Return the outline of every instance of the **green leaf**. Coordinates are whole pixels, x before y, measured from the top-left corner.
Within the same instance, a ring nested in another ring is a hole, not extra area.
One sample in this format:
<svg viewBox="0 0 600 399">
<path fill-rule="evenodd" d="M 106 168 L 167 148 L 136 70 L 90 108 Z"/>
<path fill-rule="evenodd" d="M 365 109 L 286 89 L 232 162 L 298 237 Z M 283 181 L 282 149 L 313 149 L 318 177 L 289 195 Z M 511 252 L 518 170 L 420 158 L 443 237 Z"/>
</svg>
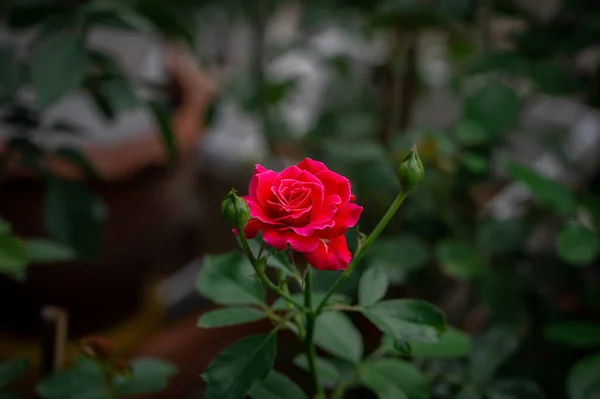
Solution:
<svg viewBox="0 0 600 399">
<path fill-rule="evenodd" d="M 333 293 L 327 302 L 327 305 L 332 305 L 336 304 L 345 305 L 349 305 L 351 302 L 351 298 L 345 294 Z M 313 304 L 313 308 L 317 309 L 316 308 L 322 301 L 325 298 L 326 294 L 325 292 L 314 292 L 312 298 Z M 286 309 L 286 303 L 283 298 L 279 298 L 272 304 L 271 308 L 275 310 L 282 310 Z M 298 302 L 303 303 L 304 297 L 302 293 L 289 295 Z"/>
<path fill-rule="evenodd" d="M 20 82 L 21 76 L 19 65 L 16 60 L 12 49 L 1 45 L 0 50 L 0 99 L 5 98 L 11 98 L 15 93 L 18 88 Z"/>
<path fill-rule="evenodd" d="M 266 296 L 265 289 L 262 285 L 255 277 L 255 273 L 249 261 L 242 253 L 236 252 L 230 252 L 223 254 L 206 256 L 197 279 L 197 289 L 200 294 L 213 302 L 226 305 L 260 305 L 264 304 Z"/>
<path fill-rule="evenodd" d="M 571 346 L 576 347 L 587 347 L 600 345 L 600 324 L 596 323 L 580 322 L 563 322 L 549 325 L 544 328 L 544 335 L 546 339 Z"/>
<path fill-rule="evenodd" d="M 197 287 L 200 294 L 213 302 L 228 305 L 239 305 L 252 304 L 259 305 L 265 303 L 265 289 L 260 282 L 253 277 L 254 271 L 248 260 L 241 253 L 235 252 L 225 254 L 204 257 L 204 261 L 197 280 Z"/>
<path fill-rule="evenodd" d="M 134 359 L 131 363 L 132 374 L 129 378 L 121 376 L 117 376 L 115 383 L 117 391 L 119 395 L 137 395 L 158 392 L 163 390 L 168 386 L 169 378 L 177 373 L 177 368 L 171 364 L 159 359 L 145 358 Z"/>
<path fill-rule="evenodd" d="M 165 106 L 156 102 L 150 102 L 149 105 L 154 116 L 159 129 L 160 136 L 163 141 L 168 159 L 172 161 L 177 157 L 176 137 L 171 125 L 171 121 L 167 110 Z"/>
<path fill-rule="evenodd" d="M 43 379 L 37 386 L 36 391 L 43 399 L 111 399 L 111 396 L 107 390 L 105 379 L 105 373 L 99 365 L 84 357 L 78 357 L 74 366 L 68 369 L 57 372 Z"/>
<path fill-rule="evenodd" d="M 460 157 L 460 161 L 464 168 L 474 174 L 483 174 L 489 171 L 489 159 L 481 155 L 471 152 L 464 152 Z"/>
<path fill-rule="evenodd" d="M 596 354 L 588 355 L 580 360 L 571 368 L 567 377 L 567 391 L 570 399 L 594 399 L 600 396 L 600 353 L 594 353 Z"/>
<path fill-rule="evenodd" d="M 29 363 L 27 359 L 23 358 L 17 358 L 11 360 L 0 363 L 0 390 L 7 387 L 10 384 L 14 382 L 22 376 L 29 368 Z"/>
<path fill-rule="evenodd" d="M 470 339 L 468 335 L 452 327 L 449 327 L 445 332 L 441 334 L 439 341 L 435 343 L 410 342 L 410 346 L 412 349 L 411 354 L 416 357 L 440 359 L 453 358 L 464 356 L 469 354 L 470 346 Z"/>
<path fill-rule="evenodd" d="M 506 169 L 509 176 L 525 185 L 529 190 L 536 201 L 548 207 L 554 211 L 563 215 L 567 215 L 575 212 L 577 205 L 576 200 L 570 190 L 558 182 L 547 178 L 526 167 L 512 163 L 511 162 Z"/>
<path fill-rule="evenodd" d="M 409 274 L 423 267 L 429 259 L 429 251 L 426 244 L 416 236 L 407 234 L 391 237 L 381 237 L 368 249 L 366 254 L 370 268 L 377 268 L 385 272 L 390 280 L 395 283 L 404 283 Z"/>
<path fill-rule="evenodd" d="M 357 363 L 361 360 L 363 353 L 363 342 L 359 331 L 352 323 L 345 313 L 334 311 L 329 311 L 320 315 L 316 321 L 314 335 L 314 341 L 315 345 L 342 359 Z"/>
<path fill-rule="evenodd" d="M 208 328 L 229 326 L 253 322 L 265 318 L 266 314 L 262 311 L 256 308 L 248 307 L 241 308 L 226 308 L 214 310 L 201 315 L 198 321 L 198 327 Z"/>
<path fill-rule="evenodd" d="M 72 249 L 63 245 L 51 241 L 39 239 L 26 240 L 26 247 L 29 259 L 31 263 L 59 262 L 63 262 L 73 260 L 76 256 Z"/>
<path fill-rule="evenodd" d="M 369 306 L 374 304 L 383 298 L 384 298 L 388 288 L 389 283 L 386 274 L 376 268 L 371 268 L 366 270 L 360 278 L 358 292 L 359 304 L 363 306 Z"/>
<path fill-rule="evenodd" d="M 476 122 L 468 119 L 464 119 L 459 121 L 455 128 L 455 133 L 459 143 L 464 146 L 475 146 L 484 144 L 491 141 L 494 137 L 490 132 Z"/>
<path fill-rule="evenodd" d="M 31 67 L 31 79 L 36 90 L 42 107 L 47 107 L 82 84 L 90 66 L 90 60 L 86 52 L 83 41 L 80 37 L 72 34 L 60 33 L 44 39 L 35 47 Z"/>
<path fill-rule="evenodd" d="M 515 352 L 519 345 L 519 341 L 518 337 L 514 331 L 510 329 L 501 327 L 495 327 L 475 337 L 471 345 L 470 372 L 471 376 L 475 382 L 481 385 L 485 384 L 492 378 L 499 367 Z"/>
<path fill-rule="evenodd" d="M 429 399 L 429 390 L 428 383 L 424 375 L 414 366 L 410 363 L 396 359 L 382 359 L 375 361 L 369 361 L 360 366 L 360 381 L 367 387 L 376 393 L 379 399 Z"/>
<path fill-rule="evenodd" d="M 468 386 L 466 387 L 465 387 L 457 394 L 456 399 L 483 399 L 483 395 L 477 390 L 473 387 L 472 386 Z"/>
<path fill-rule="evenodd" d="M 436 251 L 437 260 L 445 273 L 458 280 L 469 280 L 482 274 L 485 272 L 486 266 L 482 261 L 474 248 L 470 245 L 451 238 L 448 238 L 437 244 Z"/>
<path fill-rule="evenodd" d="M 14 236 L 10 233 L 0 233 L 0 272 L 5 273 L 16 279 L 20 280 L 24 278 L 25 272 L 29 261 L 26 247 L 23 241 L 17 237 Z"/>
<path fill-rule="evenodd" d="M 490 399 L 545 399 L 546 397 L 538 385 L 531 381 L 521 380 L 500 380 L 494 382 L 490 388 L 486 390 L 486 396 Z"/>
<path fill-rule="evenodd" d="M 319 379 L 322 385 L 334 385 L 339 382 L 342 378 L 340 371 L 328 360 L 317 356 L 316 361 Z M 298 367 L 302 369 L 307 372 L 310 372 L 309 363 L 306 354 L 303 353 L 294 358 L 293 363 Z"/>
<path fill-rule="evenodd" d="M 524 224 L 521 219 L 508 219 L 504 220 L 489 220 L 483 221 L 478 225 L 477 239 L 478 245 L 484 253 L 490 256 L 496 256 L 507 255 L 515 252 L 521 250 L 526 239 L 526 233 Z"/>
<path fill-rule="evenodd" d="M 306 395 L 290 378 L 283 374 L 274 370 L 273 369 L 264 380 L 258 380 L 249 392 L 249 396 L 255 399 L 279 399 L 283 398 L 290 399 L 307 399 Z"/>
<path fill-rule="evenodd" d="M 278 251 L 271 247 L 267 246 L 264 250 L 262 256 L 268 256 L 267 265 L 268 266 L 278 269 L 282 271 L 284 277 L 298 275 L 297 271 L 288 259 L 287 256 L 286 251 Z M 260 236 L 256 239 L 247 241 L 252 252 L 257 259 L 260 248 L 260 242 L 262 238 Z"/>
<path fill-rule="evenodd" d="M 412 348 L 410 343 L 406 341 L 399 341 L 392 335 L 385 333 L 382 336 L 379 348 L 385 353 L 397 356 L 412 356 Z"/>
<path fill-rule="evenodd" d="M 98 258 L 102 248 L 103 224 L 106 214 L 106 209 L 104 205 L 85 184 L 80 182 L 63 180 L 55 178 L 47 179 L 44 207 L 44 224 L 52 239 L 75 250 L 78 255 L 90 259 Z"/>
<path fill-rule="evenodd" d="M 383 332 L 391 335 L 395 337 L 397 341 L 406 341 L 437 342 L 441 334 L 445 331 L 446 327 L 445 318 L 442 312 L 434 306 L 425 301 L 409 299 L 395 299 L 380 302 L 369 308 L 363 309 L 361 312 L 378 328 Z"/>
<path fill-rule="evenodd" d="M 510 129 L 515 125 L 521 109 L 522 103 L 517 93 L 511 88 L 501 83 L 492 81 L 483 85 L 476 91 L 468 96 L 463 102 L 462 119 L 471 121 L 479 125 L 492 135 L 498 135 Z"/>
<path fill-rule="evenodd" d="M 275 334 L 264 334 L 247 337 L 228 347 L 216 356 L 210 363 L 206 372 L 201 375 L 207 383 L 207 388 L 205 394 L 206 399 L 241 399 L 251 389 L 256 380 L 265 378 L 272 369 L 276 353 L 276 341 Z"/>
<path fill-rule="evenodd" d="M 559 233 L 557 239 L 557 248 L 559 256 L 565 261 L 574 265 L 581 266 L 588 264 L 596 258 L 600 251 L 600 239 L 597 234 L 586 227 L 578 224 L 567 224 Z"/>
</svg>

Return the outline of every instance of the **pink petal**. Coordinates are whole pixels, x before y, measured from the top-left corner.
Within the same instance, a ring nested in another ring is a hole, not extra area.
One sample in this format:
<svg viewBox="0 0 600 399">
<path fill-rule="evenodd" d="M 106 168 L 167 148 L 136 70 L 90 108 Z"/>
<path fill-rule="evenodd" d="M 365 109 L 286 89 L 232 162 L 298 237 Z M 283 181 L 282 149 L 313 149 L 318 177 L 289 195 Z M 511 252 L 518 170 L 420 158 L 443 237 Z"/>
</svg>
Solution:
<svg viewBox="0 0 600 399">
<path fill-rule="evenodd" d="M 280 230 L 273 226 L 263 226 L 263 240 L 269 245 L 274 248 L 281 250 L 287 249 L 288 245 L 293 249 L 299 252 L 310 252 L 315 250 L 321 241 L 316 237 L 305 237 L 298 235 L 292 231 L 288 230 Z"/>
<path fill-rule="evenodd" d="M 346 270 L 351 259 L 351 254 L 348 249 L 345 237 L 342 235 L 332 239 L 321 239 L 318 247 L 313 251 L 309 253 L 305 253 L 305 257 L 308 263 L 319 270 Z"/>
<path fill-rule="evenodd" d="M 357 223 L 361 215 L 363 209 L 364 208 L 353 203 L 350 203 L 333 219 L 334 225 L 316 232 L 317 235 L 322 238 L 335 237 L 345 233 L 350 227 L 354 227 Z"/>
<path fill-rule="evenodd" d="M 247 239 L 251 239 L 255 238 L 258 233 L 263 226 L 264 224 L 258 220 L 256 219 L 250 219 L 244 228 L 244 234 Z M 233 234 L 238 237 L 238 233 L 236 229 L 232 229 Z"/>
<path fill-rule="evenodd" d="M 256 197 L 256 189 L 258 184 L 258 180 L 257 175 L 261 173 L 263 173 L 267 171 L 268 170 L 259 164 L 256 164 L 255 167 L 252 178 L 251 177 L 249 188 L 249 195 L 252 197 Z"/>
<path fill-rule="evenodd" d="M 296 165 L 300 169 L 305 170 L 313 174 L 314 175 L 319 172 L 329 170 L 323 162 L 313 160 L 310 158 L 305 158 L 305 159 L 301 161 Z"/>
<path fill-rule="evenodd" d="M 255 197 L 261 205 L 265 206 L 267 200 L 272 199 L 273 195 L 271 191 L 271 187 L 277 175 L 275 172 L 268 170 L 264 172 L 256 175 L 257 183 L 255 190 Z"/>
<path fill-rule="evenodd" d="M 350 201 L 351 191 L 350 181 L 346 178 L 334 172 L 330 171 L 322 171 L 315 175 L 322 183 L 325 190 L 325 196 L 332 195 L 338 195 L 341 199 L 341 203 L 343 207 Z"/>
</svg>

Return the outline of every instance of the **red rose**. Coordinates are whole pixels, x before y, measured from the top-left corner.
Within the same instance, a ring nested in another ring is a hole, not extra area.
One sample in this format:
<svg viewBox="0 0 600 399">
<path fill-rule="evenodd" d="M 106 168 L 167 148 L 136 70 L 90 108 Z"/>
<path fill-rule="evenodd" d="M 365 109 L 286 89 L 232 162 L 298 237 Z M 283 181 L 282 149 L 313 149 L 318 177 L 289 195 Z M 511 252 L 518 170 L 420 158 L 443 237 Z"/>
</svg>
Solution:
<svg viewBox="0 0 600 399">
<path fill-rule="evenodd" d="M 290 246 L 293 250 L 303 253 L 309 264 L 320 270 L 341 270 L 346 269 L 351 258 L 344 235 L 348 228 L 356 225 L 363 208 L 355 204 L 348 179 L 329 170 L 323 163 L 306 158 L 297 165 L 289 167 L 278 173 L 257 165 L 249 187 L 249 195 L 243 197 L 249 205 L 251 218 L 244 229 L 247 238 L 254 238 L 261 229 L 263 240 L 272 247 L 282 250 Z"/>
</svg>

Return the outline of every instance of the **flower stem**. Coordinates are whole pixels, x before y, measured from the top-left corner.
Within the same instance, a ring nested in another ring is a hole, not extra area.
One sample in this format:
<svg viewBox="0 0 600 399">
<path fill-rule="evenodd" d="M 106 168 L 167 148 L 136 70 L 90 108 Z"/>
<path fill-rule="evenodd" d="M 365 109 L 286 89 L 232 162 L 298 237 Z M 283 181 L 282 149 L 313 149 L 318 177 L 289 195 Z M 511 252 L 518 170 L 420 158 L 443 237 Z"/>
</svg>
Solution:
<svg viewBox="0 0 600 399">
<path fill-rule="evenodd" d="M 244 234 L 242 229 L 238 230 L 238 235 L 243 249 L 246 255 L 250 261 L 254 269 L 257 276 L 262 283 L 282 297 L 287 301 L 299 309 L 306 312 L 307 310 L 304 306 L 295 300 L 288 294 L 279 287 L 273 283 L 271 281 L 266 274 L 263 267 L 262 267 L 254 256 L 249 246 L 246 238 Z"/>
<path fill-rule="evenodd" d="M 323 389 L 319 381 L 316 360 L 316 355 L 313 341 L 316 317 L 316 313 L 312 309 L 312 275 L 309 269 L 307 270 L 307 274 L 305 278 L 304 296 L 305 302 L 305 307 L 309 309 L 306 315 L 307 322 L 304 342 L 310 370 L 316 393 L 316 398 L 321 399 L 325 398 Z"/>
<path fill-rule="evenodd" d="M 316 310 L 316 315 L 320 314 L 331 296 L 351 273 L 354 268 L 364 256 L 365 252 L 373 243 L 381 233 L 393 217 L 408 195 L 409 192 L 401 191 L 395 199 L 370 235 L 366 238 L 354 256 L 345 272 L 337 279 L 319 305 Z"/>
</svg>

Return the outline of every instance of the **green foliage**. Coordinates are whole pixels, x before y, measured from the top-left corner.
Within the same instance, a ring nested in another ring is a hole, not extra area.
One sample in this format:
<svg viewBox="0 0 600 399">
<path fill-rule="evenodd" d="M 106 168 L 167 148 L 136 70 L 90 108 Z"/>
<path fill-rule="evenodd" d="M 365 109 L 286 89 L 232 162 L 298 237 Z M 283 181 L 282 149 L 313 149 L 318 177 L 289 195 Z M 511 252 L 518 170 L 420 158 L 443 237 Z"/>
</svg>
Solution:
<svg viewBox="0 0 600 399">
<path fill-rule="evenodd" d="M 546 339 L 574 347 L 581 347 L 600 346 L 600 324 L 585 322 L 563 322 L 549 325 L 544 328 L 544 335 Z"/>
<path fill-rule="evenodd" d="M 92 399 L 113 399 L 116 392 L 117 397 L 135 394 L 144 394 L 156 392 L 165 388 L 169 379 L 176 371 L 175 367 L 163 361 L 156 359 L 135 359 L 131 364 L 132 376 L 112 376 L 98 363 L 84 357 L 78 357 L 75 363 L 71 368 L 57 372 L 42 380 L 37 387 L 37 394 L 44 399 L 77 399 L 81 398 Z"/>
<path fill-rule="evenodd" d="M 326 359 L 317 356 L 316 361 L 317 367 L 319 371 L 319 378 L 322 385 L 335 384 L 339 382 L 342 378 L 341 372 L 337 369 L 335 365 Z M 301 354 L 294 358 L 294 364 L 298 367 L 310 373 L 308 359 L 306 354 Z"/>
<path fill-rule="evenodd" d="M 257 381 L 248 394 L 251 397 L 255 399 L 277 399 L 281 398 L 298 399 L 307 399 L 306 394 L 287 376 L 274 370 L 272 370 L 265 379 Z"/>
<path fill-rule="evenodd" d="M 172 129 L 171 123 L 168 112 L 162 104 L 155 102 L 151 102 L 150 107 L 159 128 L 160 136 L 163 141 L 167 153 L 167 157 L 170 161 L 177 157 L 177 144 L 175 140 L 175 135 Z"/>
<path fill-rule="evenodd" d="M 56 178 L 49 178 L 46 184 L 46 191 L 44 203 L 44 224 L 52 239 L 73 249 L 79 256 L 92 259 L 97 258 L 101 253 L 103 237 L 103 224 L 106 214 L 105 206 L 85 184 L 80 182 L 63 180 Z"/>
<path fill-rule="evenodd" d="M 526 167 L 512 163 L 507 166 L 507 172 L 511 178 L 524 184 L 529 190 L 536 201 L 556 212 L 563 215 L 571 214 L 575 211 L 577 204 L 576 200 L 572 193 L 565 187 L 561 184 L 553 180 L 547 178 Z"/>
<path fill-rule="evenodd" d="M 585 265 L 589 263 L 597 257 L 600 250 L 600 239 L 597 234 L 584 226 L 577 224 L 567 224 L 559 233 L 557 239 L 557 248 L 559 256 L 565 261 L 574 265 Z"/>
<path fill-rule="evenodd" d="M 205 395 L 207 399 L 217 398 L 222 399 L 240 399 L 253 387 L 255 381 L 266 378 L 272 369 L 276 352 L 276 339 L 274 334 L 263 334 L 245 338 L 229 346 L 213 359 L 202 376 L 207 383 L 207 389 Z"/>
<path fill-rule="evenodd" d="M 481 275 L 485 272 L 486 266 L 481 259 L 475 248 L 467 243 L 462 242 L 454 239 L 448 238 L 438 244 L 436 250 L 436 256 L 439 263 L 445 273 L 454 278 L 460 280 L 468 280 Z"/>
<path fill-rule="evenodd" d="M 348 316 L 341 312 L 329 311 L 319 316 L 316 322 L 314 341 L 317 346 L 338 357 L 353 363 L 357 363 L 361 360 L 363 353 L 363 342 L 359 331 L 352 323 Z"/>
<path fill-rule="evenodd" d="M 368 318 L 373 324 L 383 332 L 394 336 L 397 341 L 407 341 L 436 342 L 446 327 L 444 316 L 440 310 L 425 301 L 405 299 L 396 299 L 379 302 L 370 307 L 361 310 L 364 316 Z"/>
<path fill-rule="evenodd" d="M 72 249 L 63 245 L 47 240 L 35 240 L 27 240 L 25 244 L 30 262 L 35 263 L 58 262 L 69 261 L 75 259 L 75 254 Z"/>
<path fill-rule="evenodd" d="M 29 367 L 29 363 L 26 359 L 22 358 L 16 358 L 11 360 L 0 363 L 0 397 L 4 396 L 10 397 L 10 394 L 6 392 L 7 388 L 27 371 Z"/>
<path fill-rule="evenodd" d="M 370 268 L 362 275 L 359 284 L 358 299 L 359 297 L 359 304 L 363 306 L 369 306 L 374 304 L 383 298 L 386 294 L 389 282 L 387 276 L 382 272 L 376 268 Z"/>
<path fill-rule="evenodd" d="M 61 33 L 45 38 L 36 46 L 33 56 L 31 76 L 41 106 L 46 107 L 55 102 L 82 84 L 90 67 L 90 60 L 86 51 L 82 38 L 72 34 Z"/>
<path fill-rule="evenodd" d="M 379 399 L 405 398 L 416 399 L 426 399 L 429 397 L 427 380 L 419 370 L 410 363 L 396 359 L 381 359 L 375 361 L 365 362 L 360 369 L 360 379 L 362 383 L 376 393 Z"/>
<path fill-rule="evenodd" d="M 600 353 L 594 353 L 596 354 L 589 355 L 578 361 L 571 369 L 567 378 L 567 391 L 570 399 L 591 399 L 598 396 L 600 392 L 599 381 L 600 383 L 600 375 L 597 370 L 600 370 Z"/>
<path fill-rule="evenodd" d="M 474 338 L 472 346 L 470 361 L 470 374 L 474 382 L 480 386 L 482 386 L 490 381 L 500 366 L 515 352 L 519 345 L 519 341 L 518 337 L 514 331 L 507 328 L 499 327 L 495 327 Z"/>
<path fill-rule="evenodd" d="M 428 247 L 416 236 L 409 234 L 403 234 L 398 236 L 382 237 L 376 241 L 367 253 L 367 259 L 371 268 L 376 268 L 385 272 L 392 283 L 401 283 L 405 282 L 411 273 L 423 267 L 429 259 Z"/>
<path fill-rule="evenodd" d="M 197 278 L 197 287 L 200 294 L 213 302 L 226 305 L 248 305 L 246 304 L 259 305 L 265 302 L 265 289 L 259 282 L 251 278 L 253 271 L 248 261 L 239 253 L 228 253 L 223 255 L 209 256 L 204 259 L 203 266 Z"/>
<path fill-rule="evenodd" d="M 522 106 L 521 101 L 517 93 L 511 88 L 499 82 L 493 81 L 489 81 L 484 84 L 465 98 L 463 105 L 462 115 L 463 119 L 476 124 L 485 130 L 490 135 L 497 136 L 511 129 L 515 124 Z"/>
<path fill-rule="evenodd" d="M 16 279 L 21 280 L 25 278 L 25 271 L 28 264 L 28 254 L 26 245 L 22 240 L 14 236 L 9 232 L 0 233 L 0 271 L 9 275 Z"/>
<path fill-rule="evenodd" d="M 248 323 L 260 320 L 266 317 L 266 314 L 262 311 L 256 308 L 248 307 L 240 307 L 236 308 L 225 308 L 211 311 L 203 314 L 198 321 L 198 327 L 207 328 L 230 326 L 240 324 Z"/>
<path fill-rule="evenodd" d="M 454 358 L 468 355 L 470 350 L 470 337 L 464 333 L 452 327 L 448 327 L 446 331 L 442 333 L 438 341 L 434 343 L 426 343 L 418 341 L 410 341 L 411 353 L 414 357 L 432 358 L 439 359 Z"/>
</svg>

